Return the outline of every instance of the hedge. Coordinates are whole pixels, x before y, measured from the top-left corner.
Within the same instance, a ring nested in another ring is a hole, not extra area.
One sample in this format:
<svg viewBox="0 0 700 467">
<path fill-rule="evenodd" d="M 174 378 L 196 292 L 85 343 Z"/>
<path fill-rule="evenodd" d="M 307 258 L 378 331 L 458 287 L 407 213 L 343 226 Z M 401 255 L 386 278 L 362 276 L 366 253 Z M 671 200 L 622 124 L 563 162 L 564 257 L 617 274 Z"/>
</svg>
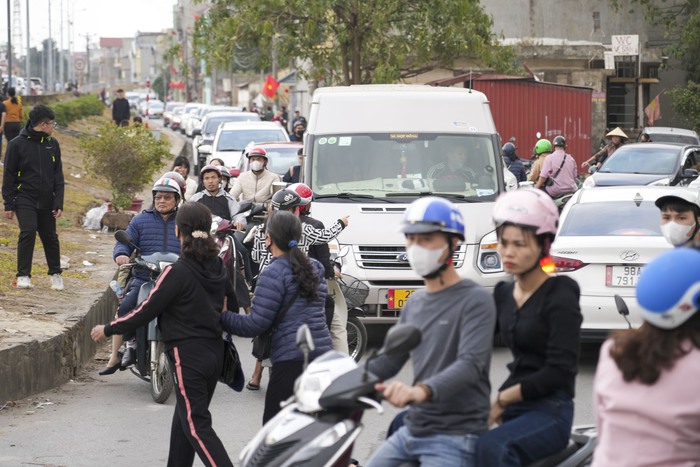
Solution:
<svg viewBox="0 0 700 467">
<path fill-rule="evenodd" d="M 104 102 L 100 101 L 98 96 L 93 93 L 71 100 L 58 103 L 51 106 L 56 116 L 55 120 L 59 125 L 66 126 L 75 121 L 90 116 L 102 116 L 105 108 Z"/>
</svg>

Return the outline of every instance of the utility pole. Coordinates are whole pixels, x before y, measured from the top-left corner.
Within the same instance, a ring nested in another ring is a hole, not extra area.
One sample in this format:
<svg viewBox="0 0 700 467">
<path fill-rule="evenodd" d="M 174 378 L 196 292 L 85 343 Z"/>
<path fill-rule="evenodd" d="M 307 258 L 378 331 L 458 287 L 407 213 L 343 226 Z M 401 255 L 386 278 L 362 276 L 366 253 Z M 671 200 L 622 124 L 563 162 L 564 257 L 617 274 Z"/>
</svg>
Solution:
<svg viewBox="0 0 700 467">
<path fill-rule="evenodd" d="M 86 61 L 86 83 L 89 87 L 90 83 L 90 34 L 83 34 L 86 39 L 86 56 L 87 54 Z"/>
<path fill-rule="evenodd" d="M 27 86 L 29 86 L 31 92 L 31 83 L 30 79 L 31 75 L 31 59 L 30 36 L 30 28 L 29 23 L 30 25 L 29 6 L 29 0 L 26 0 L 26 9 L 27 31 L 27 35 L 26 42 L 27 46 L 26 57 L 26 63 L 25 63 Z"/>
<path fill-rule="evenodd" d="M 49 47 L 47 58 L 47 88 L 49 93 L 53 93 L 55 88 L 54 85 L 54 75 L 53 51 L 53 44 L 51 22 L 51 0 L 48 0 L 48 7 L 49 30 L 48 49 Z"/>
<path fill-rule="evenodd" d="M 65 77 L 64 58 L 63 53 L 64 41 L 64 37 L 63 4 L 63 0 L 60 0 L 60 45 L 58 49 L 59 69 L 59 80 L 63 88 L 65 89 Z"/>
<path fill-rule="evenodd" d="M 12 56 L 11 33 L 11 1 L 7 0 L 7 7 L 8 29 L 8 45 L 7 54 L 8 70 L 7 72 L 8 76 L 8 83 L 7 88 L 11 87 L 12 79 Z"/>
</svg>

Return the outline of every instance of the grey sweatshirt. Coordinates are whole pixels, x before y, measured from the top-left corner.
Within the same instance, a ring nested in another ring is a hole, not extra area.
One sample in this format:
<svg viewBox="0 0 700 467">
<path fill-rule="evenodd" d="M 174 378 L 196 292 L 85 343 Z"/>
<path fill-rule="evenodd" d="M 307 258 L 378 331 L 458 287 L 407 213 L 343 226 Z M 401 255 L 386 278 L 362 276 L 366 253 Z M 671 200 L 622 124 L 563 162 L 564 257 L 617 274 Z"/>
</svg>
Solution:
<svg viewBox="0 0 700 467">
<path fill-rule="evenodd" d="M 421 382 L 429 386 L 433 394 L 431 401 L 413 406 L 405 420 L 406 426 L 414 436 L 437 434 L 479 434 L 487 430 L 487 419 L 490 409 L 490 389 L 489 372 L 496 313 L 493 298 L 487 291 L 472 281 L 465 279 L 455 285 L 436 293 L 429 293 L 424 289 L 414 293 L 403 308 L 399 322 L 414 325 L 422 331 L 422 343 L 410 353 L 414 374 L 414 382 Z M 370 370 L 384 380 L 397 374 L 409 358 L 407 354 L 402 356 L 382 356 L 370 362 Z"/>
</svg>

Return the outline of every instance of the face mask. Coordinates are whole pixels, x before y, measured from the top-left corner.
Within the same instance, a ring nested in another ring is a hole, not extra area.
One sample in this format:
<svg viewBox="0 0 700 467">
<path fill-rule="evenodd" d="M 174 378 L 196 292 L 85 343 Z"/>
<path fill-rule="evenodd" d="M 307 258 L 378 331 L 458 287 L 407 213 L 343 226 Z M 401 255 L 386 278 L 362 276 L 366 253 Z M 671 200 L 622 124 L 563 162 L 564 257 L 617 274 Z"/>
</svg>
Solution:
<svg viewBox="0 0 700 467">
<path fill-rule="evenodd" d="M 446 247 L 433 250 L 422 247 L 418 245 L 413 245 L 407 248 L 407 254 L 409 262 L 413 270 L 422 277 L 428 276 L 438 270 L 442 265 L 441 258 L 448 247 Z"/>
<path fill-rule="evenodd" d="M 692 226 L 682 225 L 675 222 L 668 222 L 668 223 L 661 225 L 661 231 L 666 240 L 674 246 L 678 246 L 682 245 L 690 240 L 689 236 L 695 229 L 696 225 L 694 223 Z"/>
<path fill-rule="evenodd" d="M 263 169 L 263 163 L 259 161 L 252 161 L 250 165 L 251 170 L 255 171 L 259 171 Z"/>
</svg>

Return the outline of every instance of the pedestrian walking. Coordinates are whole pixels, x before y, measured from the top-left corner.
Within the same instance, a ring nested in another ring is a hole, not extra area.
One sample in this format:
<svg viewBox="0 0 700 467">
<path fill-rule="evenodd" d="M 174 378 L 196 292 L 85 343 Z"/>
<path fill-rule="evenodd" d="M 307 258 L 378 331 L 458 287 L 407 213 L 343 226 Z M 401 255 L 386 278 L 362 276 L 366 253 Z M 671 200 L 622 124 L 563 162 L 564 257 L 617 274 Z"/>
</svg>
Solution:
<svg viewBox="0 0 700 467">
<path fill-rule="evenodd" d="M 56 230 L 56 220 L 61 217 L 63 211 L 64 191 L 64 177 L 62 169 L 61 153 L 58 141 L 51 136 L 55 125 L 55 113 L 48 107 L 40 103 L 30 111 L 28 124 L 21 130 L 19 138 L 15 138 L 8 143 L 2 189 L 6 219 L 13 219 L 16 214 L 20 230 L 17 249 L 17 288 L 32 288 L 31 273 L 36 234 L 38 233 L 43 246 L 48 267 L 48 273 L 51 277 L 51 288 L 55 290 L 63 290 L 63 282 L 61 273 L 59 240 Z"/>
<path fill-rule="evenodd" d="M 16 95 L 16 91 L 14 87 L 10 87 L 8 90 L 8 98 L 3 103 L 6 109 L 6 117 L 4 127 L 4 132 L 7 143 L 18 136 L 22 128 L 21 125 L 21 121 L 23 117 L 23 108 L 21 103 Z"/>
<path fill-rule="evenodd" d="M 130 119 L 130 108 L 129 101 L 125 97 L 123 89 L 117 89 L 117 96 L 112 103 L 112 119 L 116 125 L 121 126 L 127 126 Z M 126 125 L 121 124 L 126 120 Z"/>
</svg>

